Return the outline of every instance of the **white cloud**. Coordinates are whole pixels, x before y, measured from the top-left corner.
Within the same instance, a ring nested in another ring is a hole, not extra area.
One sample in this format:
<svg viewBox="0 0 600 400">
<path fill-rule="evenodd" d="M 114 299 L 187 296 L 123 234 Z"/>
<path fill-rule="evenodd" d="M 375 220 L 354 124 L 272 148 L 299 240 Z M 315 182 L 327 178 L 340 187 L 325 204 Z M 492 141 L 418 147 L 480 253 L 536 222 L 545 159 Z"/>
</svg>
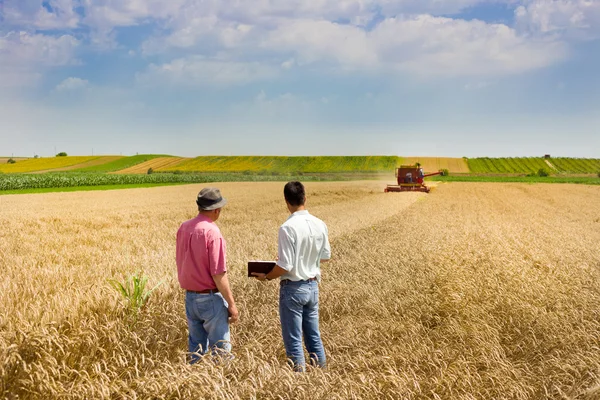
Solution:
<svg viewBox="0 0 600 400">
<path fill-rule="evenodd" d="M 297 59 L 299 64 L 330 62 L 345 70 L 384 71 L 407 71 L 421 75 L 459 76 L 464 75 L 497 75 L 518 73 L 547 66 L 564 58 L 567 51 L 563 43 L 540 39 L 536 40 L 519 36 L 515 30 L 503 24 L 490 24 L 475 20 L 469 21 L 421 15 L 410 18 L 392 18 L 384 20 L 371 31 L 366 31 L 359 27 L 338 24 L 330 22 L 305 20 L 283 25 L 271 32 L 261 46 Z"/>
<path fill-rule="evenodd" d="M 153 85 L 157 83 L 165 83 L 177 86 L 218 86 L 241 85 L 256 81 L 268 80 L 273 78 L 279 73 L 276 68 L 256 62 L 242 62 L 218 60 L 197 56 L 173 60 L 172 62 L 159 65 L 151 64 L 146 71 L 137 75 L 137 81 L 144 85 Z"/>
<path fill-rule="evenodd" d="M 80 78 L 74 77 L 69 77 L 57 85 L 56 88 L 57 91 L 71 91 L 83 89 L 89 86 L 89 81 Z"/>
<path fill-rule="evenodd" d="M 566 35 L 589 39 L 600 37 L 600 1 L 596 0 L 528 0 L 526 4 L 518 7 L 515 11 L 515 17 L 517 26 L 521 29 L 536 34 L 543 34 Z"/>
<path fill-rule="evenodd" d="M 95 46 L 106 49 L 114 48 L 118 45 L 116 39 L 114 28 L 119 27 L 135 26 L 148 21 L 167 19 L 176 15 L 186 0 L 171 0 L 167 1 L 161 0 L 81 0 L 85 15 L 84 22 L 91 28 L 91 41 Z"/>
<path fill-rule="evenodd" d="M 0 86 L 8 87 L 29 86 L 34 85 L 41 76 L 41 72 L 47 68 L 76 64 L 75 53 L 76 48 L 80 42 L 72 36 L 66 35 L 56 37 L 39 34 L 30 34 L 26 32 L 11 32 L 0 37 Z"/>
<path fill-rule="evenodd" d="M 373 65 L 377 63 L 377 55 L 368 39 L 368 33 L 361 28 L 348 25 L 342 25 L 327 21 L 297 20 L 280 26 L 266 35 L 260 46 L 280 53 L 293 55 L 299 65 L 326 60 L 336 60 L 340 66 L 352 68 L 359 66 Z"/>
<path fill-rule="evenodd" d="M 9 25 L 14 25 L 22 27 L 32 27 L 43 30 L 54 30 L 74 28 L 78 26 L 80 18 L 78 14 L 75 10 L 77 4 L 75 0 L 50 0 L 45 2 L 42 0 L 5 0 L 3 14 L 5 23 Z M 48 7 L 43 7 L 45 3 Z"/>
</svg>

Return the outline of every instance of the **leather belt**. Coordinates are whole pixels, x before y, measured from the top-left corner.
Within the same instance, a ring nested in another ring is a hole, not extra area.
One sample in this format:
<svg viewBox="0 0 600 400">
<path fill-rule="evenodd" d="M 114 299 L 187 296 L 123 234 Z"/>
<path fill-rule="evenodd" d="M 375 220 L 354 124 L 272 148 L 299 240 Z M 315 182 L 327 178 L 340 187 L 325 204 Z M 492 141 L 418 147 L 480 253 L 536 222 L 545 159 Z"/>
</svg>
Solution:
<svg viewBox="0 0 600 400">
<path fill-rule="evenodd" d="M 283 285 L 293 282 L 306 282 L 315 281 L 318 279 L 315 277 L 304 280 L 296 281 L 292 281 L 288 279 L 281 280 L 280 284 L 281 283 Z"/>
<path fill-rule="evenodd" d="M 193 293 L 198 294 L 208 294 L 217 293 L 220 291 L 217 289 L 204 289 L 206 290 L 199 291 L 189 290 L 187 290 L 185 291 Z"/>
</svg>

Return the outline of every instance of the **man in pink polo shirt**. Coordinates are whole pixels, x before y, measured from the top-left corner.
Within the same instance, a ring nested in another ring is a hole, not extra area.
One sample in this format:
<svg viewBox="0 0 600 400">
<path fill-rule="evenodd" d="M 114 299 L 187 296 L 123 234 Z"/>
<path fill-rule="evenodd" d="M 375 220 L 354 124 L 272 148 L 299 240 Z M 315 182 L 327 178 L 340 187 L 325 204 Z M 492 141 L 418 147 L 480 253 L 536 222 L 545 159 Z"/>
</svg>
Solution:
<svg viewBox="0 0 600 400">
<path fill-rule="evenodd" d="M 220 217 L 221 209 L 227 202 L 221 195 L 220 190 L 216 188 L 204 188 L 199 193 L 196 201 L 199 212 L 198 216 L 183 223 L 177 232 L 176 251 L 176 259 L 179 283 L 182 288 L 186 290 L 186 298 L 185 303 L 189 334 L 188 339 L 188 347 L 191 355 L 190 364 L 197 362 L 200 354 L 205 354 L 209 349 L 231 351 L 229 323 L 235 323 L 239 317 L 226 272 L 226 245 L 225 240 L 215 222 Z"/>
</svg>

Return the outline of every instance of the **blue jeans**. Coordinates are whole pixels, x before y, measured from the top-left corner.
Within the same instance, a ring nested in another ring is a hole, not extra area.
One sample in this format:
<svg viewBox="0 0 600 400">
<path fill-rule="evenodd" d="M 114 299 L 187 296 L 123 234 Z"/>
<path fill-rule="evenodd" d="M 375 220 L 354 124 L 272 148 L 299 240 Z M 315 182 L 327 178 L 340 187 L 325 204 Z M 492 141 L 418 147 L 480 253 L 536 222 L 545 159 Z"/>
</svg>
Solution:
<svg viewBox="0 0 600 400">
<path fill-rule="evenodd" d="M 319 302 L 319 293 L 317 281 L 282 281 L 280 289 L 280 297 L 279 308 L 283 339 L 287 357 L 292 360 L 295 370 L 304 370 L 305 358 L 302 343 L 303 338 L 311 360 L 321 367 L 326 366 L 326 359 L 319 329 L 319 316 L 318 312 Z"/>
<path fill-rule="evenodd" d="M 190 363 L 193 364 L 198 361 L 200 357 L 196 353 L 205 354 L 209 350 L 221 349 L 228 352 L 231 351 L 230 337 L 230 333 L 228 321 L 228 304 L 219 292 L 202 294 L 187 291 L 185 301 L 189 335 L 188 338 L 188 349 L 190 353 Z"/>
</svg>

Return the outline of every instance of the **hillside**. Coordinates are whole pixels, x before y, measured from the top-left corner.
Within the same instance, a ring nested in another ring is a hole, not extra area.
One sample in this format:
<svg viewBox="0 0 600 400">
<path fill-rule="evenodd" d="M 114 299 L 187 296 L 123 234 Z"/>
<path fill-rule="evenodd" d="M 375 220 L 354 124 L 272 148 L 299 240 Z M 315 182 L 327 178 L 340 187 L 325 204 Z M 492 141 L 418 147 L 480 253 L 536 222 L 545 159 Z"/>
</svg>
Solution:
<svg viewBox="0 0 600 400">
<path fill-rule="evenodd" d="M 467 160 L 468 167 L 471 173 L 480 174 L 492 173 L 493 174 L 522 174 L 535 173 L 540 169 L 544 169 L 551 173 L 582 174 L 594 174 L 600 171 L 600 159 L 555 158 L 546 159 L 541 157 L 515 158 L 493 158 L 484 157 L 480 158 L 471 158 Z"/>
<path fill-rule="evenodd" d="M 122 170 L 117 171 L 116 173 L 121 174 L 135 174 L 146 173 L 151 168 L 154 170 L 158 170 L 162 168 L 166 168 L 175 167 L 181 163 L 186 158 L 174 157 L 158 157 L 141 163 Z"/>
<path fill-rule="evenodd" d="M 153 159 L 161 157 L 171 157 L 167 155 L 151 154 L 143 154 L 134 156 L 124 157 L 117 160 L 100 165 L 92 166 L 82 168 L 75 170 L 78 172 L 111 172 L 123 170 L 134 166 Z"/>
<path fill-rule="evenodd" d="M 461 158 L 426 157 L 404 157 L 403 162 L 407 164 L 413 164 L 420 163 L 425 172 L 435 172 L 441 169 L 447 169 L 451 173 L 469 173 L 469 168 L 465 159 Z"/>
<path fill-rule="evenodd" d="M 63 157 L 33 158 L 19 161 L 13 164 L 0 164 L 0 172 L 7 173 L 26 173 L 38 171 L 46 171 L 50 170 L 63 169 L 63 168 L 85 163 L 102 158 L 101 156 L 67 156 Z"/>
<path fill-rule="evenodd" d="M 395 156 L 350 156 L 346 157 L 340 156 L 291 157 L 269 156 L 202 156 L 187 160 L 175 166 L 161 168 L 157 171 L 175 171 L 230 172 L 268 172 L 287 173 L 291 172 L 314 173 L 366 172 L 392 171 L 403 160 Z"/>
</svg>

